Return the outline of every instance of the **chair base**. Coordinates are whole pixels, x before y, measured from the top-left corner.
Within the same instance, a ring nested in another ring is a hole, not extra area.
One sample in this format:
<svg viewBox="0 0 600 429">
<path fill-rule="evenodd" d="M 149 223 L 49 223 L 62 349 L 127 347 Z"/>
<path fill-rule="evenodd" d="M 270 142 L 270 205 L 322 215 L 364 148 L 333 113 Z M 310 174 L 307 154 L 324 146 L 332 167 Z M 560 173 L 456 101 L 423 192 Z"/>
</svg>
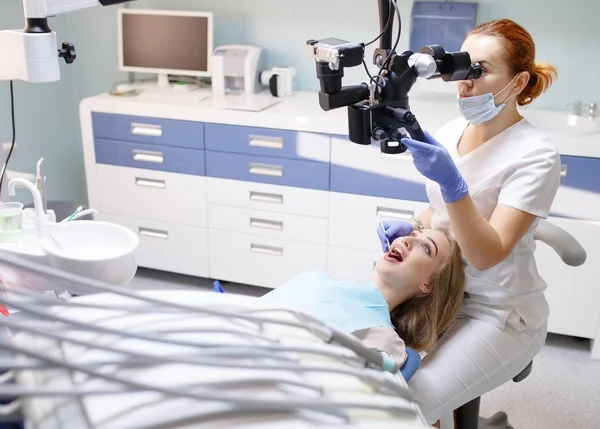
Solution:
<svg viewBox="0 0 600 429">
<path fill-rule="evenodd" d="M 482 398 L 478 397 L 456 410 L 455 415 L 456 429 L 515 429 L 509 424 L 506 412 L 498 412 L 490 417 L 488 418 L 484 418 L 479 415 L 481 399 Z"/>
<path fill-rule="evenodd" d="M 508 421 L 508 417 L 506 413 L 502 412 L 498 412 L 492 416 L 488 418 L 479 417 L 478 429 L 514 429 Z"/>
</svg>

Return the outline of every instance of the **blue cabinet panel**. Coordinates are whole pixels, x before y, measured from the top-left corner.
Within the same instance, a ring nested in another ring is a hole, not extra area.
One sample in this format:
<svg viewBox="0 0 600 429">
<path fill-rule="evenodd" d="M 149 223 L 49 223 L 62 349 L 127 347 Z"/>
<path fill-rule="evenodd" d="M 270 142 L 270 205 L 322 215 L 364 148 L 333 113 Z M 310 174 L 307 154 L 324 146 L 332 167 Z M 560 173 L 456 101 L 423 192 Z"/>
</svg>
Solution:
<svg viewBox="0 0 600 429">
<path fill-rule="evenodd" d="M 329 160 L 330 148 L 330 139 L 329 135 L 274 129 L 206 123 L 205 127 L 206 149 L 216 151 L 247 154 L 292 159 L 317 159 L 322 161 Z"/>
<path fill-rule="evenodd" d="M 596 158 L 578 157 L 561 155 L 561 162 L 563 170 L 563 176 L 561 179 L 561 186 L 567 186 L 573 188 L 591 192 L 600 193 L 600 159 Z"/>
<path fill-rule="evenodd" d="M 188 121 L 115 114 L 99 113 L 92 113 L 92 120 L 94 137 L 99 138 L 130 141 L 177 147 L 204 149 L 204 123 Z"/>
<path fill-rule="evenodd" d="M 331 191 L 338 192 L 370 196 L 415 201 L 424 202 L 428 202 L 425 185 L 394 178 L 338 165 L 331 164 Z"/>
<path fill-rule="evenodd" d="M 210 151 L 206 151 L 207 176 L 213 177 L 271 184 L 321 190 L 329 190 L 329 164 L 320 162 L 283 159 Z"/>
<path fill-rule="evenodd" d="M 205 174 L 205 152 L 198 150 L 151 145 L 145 144 L 103 139 L 97 138 L 95 141 L 95 151 L 96 161 L 99 163 L 144 169 L 165 171 L 169 172 L 202 176 Z"/>
<path fill-rule="evenodd" d="M 562 174 L 559 192 L 553 204 L 550 215 L 556 217 L 600 221 L 600 206 L 598 202 L 600 199 L 600 159 L 593 158 L 561 155 L 561 162 Z M 585 198 L 581 191 L 588 193 L 593 198 Z"/>
</svg>

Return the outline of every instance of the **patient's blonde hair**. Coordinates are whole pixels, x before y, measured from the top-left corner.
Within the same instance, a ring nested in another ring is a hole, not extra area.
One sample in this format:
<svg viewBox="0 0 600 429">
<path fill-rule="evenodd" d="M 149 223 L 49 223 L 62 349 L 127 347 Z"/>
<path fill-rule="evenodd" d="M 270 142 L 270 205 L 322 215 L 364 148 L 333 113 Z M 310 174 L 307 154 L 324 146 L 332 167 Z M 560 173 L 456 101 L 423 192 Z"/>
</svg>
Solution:
<svg viewBox="0 0 600 429">
<path fill-rule="evenodd" d="M 407 346 L 419 352 L 430 352 L 436 344 L 438 338 L 445 332 L 455 319 L 460 309 L 464 299 L 465 277 L 464 264 L 461 251 L 457 243 L 444 231 L 450 243 L 451 256 L 434 271 L 428 283 L 431 292 L 426 295 L 417 296 L 396 307 L 391 313 L 391 320 L 397 332 Z"/>
</svg>

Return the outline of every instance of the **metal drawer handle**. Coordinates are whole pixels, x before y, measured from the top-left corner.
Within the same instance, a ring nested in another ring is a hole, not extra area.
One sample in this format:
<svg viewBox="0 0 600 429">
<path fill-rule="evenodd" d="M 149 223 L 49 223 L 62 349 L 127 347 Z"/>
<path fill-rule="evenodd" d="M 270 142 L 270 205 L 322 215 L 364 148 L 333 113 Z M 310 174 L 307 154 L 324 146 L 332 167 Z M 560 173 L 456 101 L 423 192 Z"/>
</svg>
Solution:
<svg viewBox="0 0 600 429">
<path fill-rule="evenodd" d="M 139 230 L 139 235 L 152 238 L 167 239 L 169 238 L 168 233 L 168 231 L 163 231 L 151 229 L 144 228 L 140 227 Z"/>
<path fill-rule="evenodd" d="M 160 189 L 165 189 L 166 187 L 166 182 L 163 180 L 156 180 L 150 179 L 136 178 L 135 181 L 136 186 L 146 187 Z"/>
<path fill-rule="evenodd" d="M 283 138 L 279 137 L 271 137 L 265 136 L 249 135 L 249 146 L 268 148 L 275 149 L 283 149 Z"/>
<path fill-rule="evenodd" d="M 131 123 L 131 130 L 132 134 L 137 135 L 157 137 L 162 137 L 162 126 L 158 125 L 147 124 L 135 123 Z"/>
<path fill-rule="evenodd" d="M 283 248 L 279 247 L 263 245 L 259 245 L 251 243 L 250 245 L 250 249 L 252 252 L 271 255 L 276 256 L 283 256 Z"/>
<path fill-rule="evenodd" d="M 163 163 L 164 159 L 162 152 L 147 151 L 139 150 L 133 150 L 133 157 L 135 161 L 154 163 Z"/>
<path fill-rule="evenodd" d="M 267 229 L 283 231 L 283 222 L 279 221 L 275 221 L 263 219 L 254 218 L 250 218 L 250 226 L 253 227 Z"/>
<path fill-rule="evenodd" d="M 560 176 L 562 178 L 566 177 L 567 175 L 568 166 L 566 165 L 561 165 L 561 169 Z"/>
<path fill-rule="evenodd" d="M 279 194 L 274 194 L 257 192 L 251 191 L 249 197 L 251 201 L 257 201 L 262 202 L 279 204 L 283 204 L 283 195 Z"/>
<path fill-rule="evenodd" d="M 389 218 L 405 220 L 410 220 L 414 218 L 414 211 L 412 210 L 394 209 L 390 208 L 378 207 L 376 213 L 378 217 L 385 218 Z"/>
<path fill-rule="evenodd" d="M 279 177 L 283 177 L 283 166 L 255 163 L 250 163 L 250 170 L 249 170 L 251 174 L 270 176 Z"/>
</svg>

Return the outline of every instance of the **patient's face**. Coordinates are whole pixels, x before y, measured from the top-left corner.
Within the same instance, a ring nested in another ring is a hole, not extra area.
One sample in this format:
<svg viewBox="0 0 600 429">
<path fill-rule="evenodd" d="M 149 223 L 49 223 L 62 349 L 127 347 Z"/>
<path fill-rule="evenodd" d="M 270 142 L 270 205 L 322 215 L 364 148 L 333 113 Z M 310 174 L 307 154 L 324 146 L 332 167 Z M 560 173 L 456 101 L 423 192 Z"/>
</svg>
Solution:
<svg viewBox="0 0 600 429">
<path fill-rule="evenodd" d="M 409 236 L 397 238 L 391 245 L 392 250 L 384 254 L 377 265 L 378 274 L 389 286 L 414 289 L 415 296 L 423 292 L 422 286 L 427 284 L 435 269 L 445 262 L 451 255 L 450 243 L 447 237 L 443 232 L 432 229 L 427 229 L 420 231 L 413 231 Z"/>
</svg>

